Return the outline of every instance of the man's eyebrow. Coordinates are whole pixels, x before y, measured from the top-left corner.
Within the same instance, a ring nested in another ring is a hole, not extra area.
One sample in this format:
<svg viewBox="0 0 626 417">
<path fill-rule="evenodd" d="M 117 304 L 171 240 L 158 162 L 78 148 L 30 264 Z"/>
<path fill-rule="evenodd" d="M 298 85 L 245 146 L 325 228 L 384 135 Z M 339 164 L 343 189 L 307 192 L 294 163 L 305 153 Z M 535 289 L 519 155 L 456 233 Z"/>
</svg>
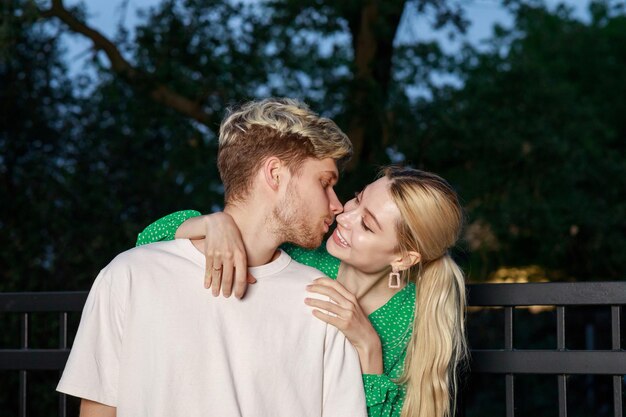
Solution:
<svg viewBox="0 0 626 417">
<path fill-rule="evenodd" d="M 324 173 L 330 175 L 331 179 L 337 181 L 338 179 L 338 175 L 336 171 L 332 171 L 331 170 L 327 171 L 324 171 Z"/>
</svg>

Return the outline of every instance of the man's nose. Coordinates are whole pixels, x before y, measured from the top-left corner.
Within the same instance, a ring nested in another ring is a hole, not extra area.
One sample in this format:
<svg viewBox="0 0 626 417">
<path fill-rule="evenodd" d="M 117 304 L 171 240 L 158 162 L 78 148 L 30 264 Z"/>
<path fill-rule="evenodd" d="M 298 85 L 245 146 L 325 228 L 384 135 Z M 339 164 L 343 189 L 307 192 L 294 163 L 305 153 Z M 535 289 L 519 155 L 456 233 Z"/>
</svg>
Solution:
<svg viewBox="0 0 626 417">
<path fill-rule="evenodd" d="M 329 201 L 329 205 L 331 212 L 335 215 L 339 214 L 339 213 L 343 212 L 343 206 L 339 200 L 333 188 L 330 189 Z"/>
</svg>

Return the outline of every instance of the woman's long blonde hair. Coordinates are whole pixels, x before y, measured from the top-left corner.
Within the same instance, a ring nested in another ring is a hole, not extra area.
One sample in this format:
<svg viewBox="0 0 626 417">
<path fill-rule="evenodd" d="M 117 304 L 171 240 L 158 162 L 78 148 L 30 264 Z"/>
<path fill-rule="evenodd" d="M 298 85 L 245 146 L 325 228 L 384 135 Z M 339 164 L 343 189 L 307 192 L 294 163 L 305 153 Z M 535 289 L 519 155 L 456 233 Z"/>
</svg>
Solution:
<svg viewBox="0 0 626 417">
<path fill-rule="evenodd" d="M 404 272 L 404 278 L 416 283 L 416 304 L 412 335 L 408 345 L 403 374 L 398 382 L 406 385 L 407 392 L 402 411 L 402 417 L 450 417 L 456 408 L 457 368 L 466 356 L 467 351 L 464 326 L 465 306 L 465 286 L 463 272 L 451 257 L 448 251 L 457 243 L 463 223 L 463 212 L 455 192 L 447 182 L 435 174 L 412 169 L 389 167 L 382 172 L 391 180 L 390 192 L 401 213 L 401 219 L 398 225 L 399 248 L 404 254 L 412 250 L 421 254 L 421 262 Z"/>
</svg>

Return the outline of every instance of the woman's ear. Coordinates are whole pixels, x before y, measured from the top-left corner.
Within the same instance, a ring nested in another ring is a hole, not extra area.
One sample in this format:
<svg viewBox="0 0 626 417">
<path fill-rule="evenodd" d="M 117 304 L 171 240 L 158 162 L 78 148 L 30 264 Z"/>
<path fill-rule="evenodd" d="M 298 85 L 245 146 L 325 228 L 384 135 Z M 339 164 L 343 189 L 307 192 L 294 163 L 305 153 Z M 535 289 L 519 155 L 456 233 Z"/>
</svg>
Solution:
<svg viewBox="0 0 626 417">
<path fill-rule="evenodd" d="M 398 271 L 402 271 L 408 269 L 413 266 L 417 264 L 421 261 L 421 254 L 415 251 L 410 251 L 403 254 L 400 258 L 396 259 L 392 265 L 393 267 L 397 268 Z"/>
<path fill-rule="evenodd" d="M 279 158 L 275 157 L 268 157 L 263 164 L 263 173 L 266 184 L 273 190 L 278 190 L 280 183 L 280 178 L 283 166 L 282 162 Z"/>
</svg>

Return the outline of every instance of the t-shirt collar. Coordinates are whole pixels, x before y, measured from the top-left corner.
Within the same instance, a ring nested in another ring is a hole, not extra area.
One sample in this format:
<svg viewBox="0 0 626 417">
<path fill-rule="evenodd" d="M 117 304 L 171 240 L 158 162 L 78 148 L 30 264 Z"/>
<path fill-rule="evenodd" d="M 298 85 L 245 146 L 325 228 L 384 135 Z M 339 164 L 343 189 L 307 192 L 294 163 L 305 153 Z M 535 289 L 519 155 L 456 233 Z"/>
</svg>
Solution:
<svg viewBox="0 0 626 417">
<path fill-rule="evenodd" d="M 249 273 L 256 278 L 260 278 L 270 276 L 278 273 L 287 267 L 291 261 L 291 257 L 285 252 L 281 249 L 278 249 L 279 255 L 276 259 L 264 265 L 253 267 L 248 268 Z"/>
<path fill-rule="evenodd" d="M 288 266 L 292 259 L 286 252 L 281 249 L 278 249 L 279 255 L 276 259 L 264 265 L 248 268 L 248 272 L 256 278 L 260 278 L 270 276 L 278 273 Z M 205 268 L 206 263 L 205 256 L 197 249 L 189 239 L 177 239 L 180 243 L 186 247 L 185 250 L 191 256 L 193 261 Z"/>
</svg>

